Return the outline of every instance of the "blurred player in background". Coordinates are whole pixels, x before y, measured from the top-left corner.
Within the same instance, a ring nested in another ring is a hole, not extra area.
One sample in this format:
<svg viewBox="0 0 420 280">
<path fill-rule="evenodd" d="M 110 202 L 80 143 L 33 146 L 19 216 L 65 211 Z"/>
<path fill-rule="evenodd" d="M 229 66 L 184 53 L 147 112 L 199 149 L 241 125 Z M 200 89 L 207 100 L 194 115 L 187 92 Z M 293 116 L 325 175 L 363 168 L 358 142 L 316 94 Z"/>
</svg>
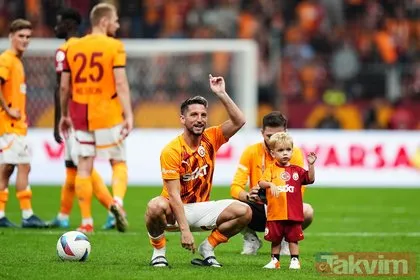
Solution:
<svg viewBox="0 0 420 280">
<path fill-rule="evenodd" d="M 315 175 L 314 164 L 316 160 L 316 155 L 312 152 L 307 157 L 308 167 L 308 171 L 299 166 L 290 163 L 293 152 L 293 139 L 285 132 L 279 132 L 272 135 L 268 142 L 271 154 L 275 161 L 265 169 L 261 179 L 258 183 L 261 190 L 265 190 L 264 194 L 267 201 L 267 221 L 265 231 L 265 239 L 272 242 L 271 248 L 272 260 L 263 268 L 276 269 L 280 268 L 280 257 L 281 243 L 283 238 L 289 243 L 289 247 L 291 258 L 289 269 L 300 269 L 298 241 L 303 240 L 302 224 L 304 220 L 303 211 L 302 190 L 302 185 L 312 184 L 315 179 Z"/>
<path fill-rule="evenodd" d="M 29 228 L 41 228 L 47 225 L 33 213 L 31 202 L 32 198 L 32 192 L 28 180 L 30 169 L 30 154 L 26 140 L 27 128 L 26 105 L 26 89 L 24 68 L 21 59 L 29 44 L 32 32 L 32 26 L 28 20 L 18 19 L 11 22 L 9 38 L 11 42 L 11 47 L 0 55 L 0 81 L 1 85 L 0 98 L 0 227 L 15 227 L 5 216 L 5 208 L 8 198 L 8 191 L 9 179 L 17 165 L 16 190 L 16 195 L 19 200 L 22 213 L 22 227 Z"/>
<path fill-rule="evenodd" d="M 262 201 L 258 199 L 255 195 L 258 190 L 257 184 L 267 166 L 273 163 L 274 159 L 270 153 L 268 146 L 268 141 L 271 136 L 278 132 L 283 132 L 287 130 L 287 119 L 279 112 L 274 111 L 268 114 L 263 117 L 263 126 L 261 131 L 264 141 L 249 146 L 245 149 L 240 158 L 239 165 L 231 185 L 231 196 L 236 199 L 243 201 L 249 204 L 253 213 L 251 221 L 247 228 L 242 232 L 244 236 L 244 242 L 242 254 L 249 255 L 255 255 L 262 245 L 262 241 L 258 237 L 256 232 L 264 232 L 266 221 L 266 214 L 265 207 Z M 304 160 L 302 150 L 298 147 L 294 146 L 291 160 L 291 164 L 304 168 Z M 305 202 L 303 205 L 305 219 L 303 225 L 303 230 L 311 224 L 313 217 L 313 207 Z M 281 255 L 289 255 L 288 244 L 283 241 Z M 245 190 L 248 182 L 249 184 L 249 192 Z M 254 201 L 253 197 L 257 198 Z"/>
<path fill-rule="evenodd" d="M 77 174 L 75 180 L 75 188 L 82 214 L 82 227 L 89 228 L 94 226 L 91 212 L 92 184 L 92 173 L 95 155 L 109 159 L 113 170 L 113 184 L 115 203 L 111 206 L 110 210 L 115 217 L 116 226 L 119 231 L 126 231 L 127 223 L 122 210 L 122 198 L 125 194 L 127 186 L 127 176 L 125 139 L 133 128 L 133 117 L 130 100 L 130 93 L 125 70 L 126 54 L 122 42 L 113 38 L 119 26 L 116 10 L 113 5 L 102 3 L 93 8 L 90 15 L 92 33 L 76 41 L 68 46 L 62 74 L 60 87 L 61 101 L 61 110 L 60 131 L 67 139 L 70 133 L 74 128 L 75 140 L 75 150 L 78 156 Z M 69 116 L 68 104 L 71 97 L 72 101 L 72 109 Z"/>
<path fill-rule="evenodd" d="M 181 104 L 181 115 L 180 120 L 184 127 L 184 132 L 169 143 L 163 150 L 160 157 L 163 182 L 163 190 L 161 195 L 151 200 L 148 204 L 145 217 L 150 241 L 154 249 L 150 265 L 157 267 L 168 266 L 166 255 L 166 240 L 164 230 L 179 230 L 181 234 L 181 243 L 183 248 L 195 252 L 195 242 L 191 231 L 198 230 L 212 230 L 211 234 L 200 244 L 198 251 L 204 259 L 194 259 L 191 264 L 216 267 L 222 267 L 215 257 L 214 250 L 220 243 L 226 243 L 229 238 L 237 234 L 249 223 L 251 216 L 251 209 L 244 203 L 230 199 L 215 201 L 209 201 L 215 164 L 216 151 L 225 143 L 245 124 L 244 115 L 228 95 L 225 90 L 225 83 L 223 77 L 213 77 L 210 74 L 209 79 L 210 87 L 224 105 L 230 119 L 218 126 L 207 128 L 207 100 L 200 96 L 189 98 Z"/>
<path fill-rule="evenodd" d="M 57 84 L 54 95 L 55 107 L 54 137 L 58 144 L 64 142 L 59 133 L 58 126 L 61 114 L 59 88 L 63 66 L 66 56 L 66 52 L 69 45 L 78 40 L 78 30 L 81 23 L 81 16 L 76 10 L 69 8 L 64 8 L 58 12 L 55 30 L 57 38 L 65 39 L 65 41 L 56 52 L 55 59 L 55 65 L 57 76 Z M 75 181 L 77 170 L 77 156 L 75 156 L 74 145 L 75 139 L 73 133 L 70 133 L 69 138 L 66 139 L 66 151 L 65 155 L 66 177 L 61 192 L 60 210 L 56 218 L 49 223 L 49 227 L 69 228 L 69 217 L 73 204 L 75 193 Z M 93 169 L 92 178 L 93 193 L 104 207 L 109 210 L 113 203 L 113 199 L 103 180 L 97 171 Z M 88 225 L 82 228 L 78 228 L 79 231 L 86 232 L 93 232 L 93 228 Z M 70 99 L 69 107 L 72 111 L 72 102 Z"/>
</svg>

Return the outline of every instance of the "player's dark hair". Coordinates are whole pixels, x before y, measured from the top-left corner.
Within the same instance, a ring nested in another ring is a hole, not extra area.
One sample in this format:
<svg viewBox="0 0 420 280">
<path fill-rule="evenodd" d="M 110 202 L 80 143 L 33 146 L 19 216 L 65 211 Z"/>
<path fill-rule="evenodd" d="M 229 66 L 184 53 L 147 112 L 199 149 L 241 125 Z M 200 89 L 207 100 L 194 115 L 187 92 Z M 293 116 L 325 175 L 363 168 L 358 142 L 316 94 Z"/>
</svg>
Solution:
<svg viewBox="0 0 420 280">
<path fill-rule="evenodd" d="M 80 25 L 82 21 L 82 18 L 80 14 L 77 10 L 70 8 L 63 8 L 58 11 L 57 15 L 60 15 L 62 20 L 68 20 L 73 21 L 78 25 Z"/>
<path fill-rule="evenodd" d="M 188 109 L 189 105 L 196 104 L 200 104 L 206 107 L 205 108 L 209 107 L 208 106 L 208 102 L 204 97 L 200 96 L 195 96 L 185 100 L 181 105 L 180 107 L 181 115 L 184 115 L 185 111 Z"/>
<path fill-rule="evenodd" d="M 282 127 L 285 129 L 287 129 L 287 120 L 285 116 L 278 111 L 274 111 L 268 114 L 263 117 L 263 127 L 261 128 L 265 129 L 267 127 Z"/>
<path fill-rule="evenodd" d="M 15 19 L 10 25 L 9 31 L 10 33 L 14 33 L 21 30 L 25 29 L 29 29 L 32 30 L 32 25 L 30 21 L 23 19 Z"/>
</svg>

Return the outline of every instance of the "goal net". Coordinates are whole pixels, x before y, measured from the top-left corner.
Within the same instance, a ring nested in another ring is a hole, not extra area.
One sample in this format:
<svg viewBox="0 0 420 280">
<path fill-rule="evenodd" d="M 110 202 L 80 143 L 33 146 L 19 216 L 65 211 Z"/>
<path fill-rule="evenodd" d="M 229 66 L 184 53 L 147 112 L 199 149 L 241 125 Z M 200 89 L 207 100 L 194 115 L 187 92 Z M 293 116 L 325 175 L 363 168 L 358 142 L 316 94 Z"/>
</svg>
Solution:
<svg viewBox="0 0 420 280">
<path fill-rule="evenodd" d="M 246 115 L 248 128 L 256 127 L 257 99 L 257 46 L 253 41 L 243 40 L 144 40 L 130 39 L 123 40 L 127 53 L 127 74 L 130 85 L 136 127 L 158 128 L 163 127 L 179 127 L 179 105 L 182 100 L 195 95 L 201 95 L 209 99 L 209 119 L 210 125 L 219 123 L 227 117 L 220 103 L 208 87 L 208 74 L 225 76 L 228 93 Z M 27 111 L 31 127 L 51 127 L 53 123 L 53 95 L 56 82 L 56 76 L 54 66 L 54 59 L 55 51 L 63 42 L 63 40 L 34 38 L 31 42 L 28 50 L 24 55 L 24 62 L 28 96 Z M 0 39 L 0 51 L 7 49 L 11 43 L 6 39 Z"/>
</svg>

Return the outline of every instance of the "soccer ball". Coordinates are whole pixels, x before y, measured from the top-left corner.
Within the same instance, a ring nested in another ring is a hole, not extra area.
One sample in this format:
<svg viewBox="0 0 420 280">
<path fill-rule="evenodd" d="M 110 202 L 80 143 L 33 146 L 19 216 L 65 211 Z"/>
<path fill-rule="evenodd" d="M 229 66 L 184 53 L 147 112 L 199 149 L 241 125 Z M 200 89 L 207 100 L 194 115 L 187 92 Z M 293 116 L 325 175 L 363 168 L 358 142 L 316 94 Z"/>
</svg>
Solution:
<svg viewBox="0 0 420 280">
<path fill-rule="evenodd" d="M 63 234 L 59 239 L 57 243 L 57 253 L 60 259 L 68 261 L 85 261 L 88 257 L 91 250 L 91 246 L 89 241 L 86 235 L 78 231 L 70 231 Z"/>
</svg>

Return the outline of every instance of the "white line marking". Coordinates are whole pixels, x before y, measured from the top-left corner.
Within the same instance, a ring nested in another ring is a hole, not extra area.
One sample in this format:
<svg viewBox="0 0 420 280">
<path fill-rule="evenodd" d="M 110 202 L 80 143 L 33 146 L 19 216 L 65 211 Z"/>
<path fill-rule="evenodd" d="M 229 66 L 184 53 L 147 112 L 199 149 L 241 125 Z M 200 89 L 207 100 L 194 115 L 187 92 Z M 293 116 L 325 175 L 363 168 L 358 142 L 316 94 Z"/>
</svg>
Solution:
<svg viewBox="0 0 420 280">
<path fill-rule="evenodd" d="M 304 235 L 310 237 L 364 237 L 368 238 L 383 237 L 420 237 L 420 232 L 305 232 Z M 59 236 L 66 231 L 64 230 L 60 231 L 60 230 L 55 231 L 47 230 L 8 230 L 4 231 L 0 231 L 0 235 L 6 236 L 7 235 L 54 235 Z M 147 238 L 147 234 L 144 232 L 130 232 L 120 233 L 116 231 L 97 231 L 91 235 L 118 236 L 116 235 L 124 236 L 126 235 L 131 236 L 139 236 L 143 235 Z M 180 234 L 175 232 L 166 232 L 165 235 L 170 236 Z M 195 235 L 208 235 L 210 232 L 196 232 Z"/>
</svg>

